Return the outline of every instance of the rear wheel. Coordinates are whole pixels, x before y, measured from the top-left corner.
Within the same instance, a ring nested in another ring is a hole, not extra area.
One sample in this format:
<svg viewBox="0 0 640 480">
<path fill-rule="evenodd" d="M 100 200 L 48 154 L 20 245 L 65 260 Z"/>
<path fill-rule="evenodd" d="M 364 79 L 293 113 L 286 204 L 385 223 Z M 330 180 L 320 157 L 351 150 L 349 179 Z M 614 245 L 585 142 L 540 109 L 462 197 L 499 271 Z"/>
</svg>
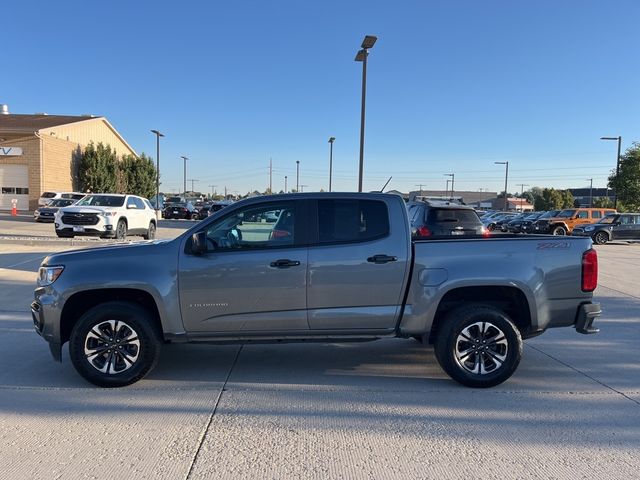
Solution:
<svg viewBox="0 0 640 480">
<path fill-rule="evenodd" d="M 191 220 L 199 220 L 199 214 L 197 213 L 193 213 L 191 216 Z"/>
<path fill-rule="evenodd" d="M 497 385 L 508 379 L 516 369 L 521 359 L 523 345 L 520 333 L 508 316 L 499 309 L 484 305 L 469 305 L 455 310 L 448 314 L 440 326 L 435 345 L 436 358 L 441 366 L 453 379 L 466 386 L 480 388 L 485 388 Z"/>
<path fill-rule="evenodd" d="M 149 225 L 147 231 L 147 233 L 142 237 L 145 239 L 155 239 L 156 233 L 156 226 L 154 222 L 152 220 Z"/>
<path fill-rule="evenodd" d="M 601 232 L 596 233 L 593 238 L 594 242 L 595 243 L 599 245 L 605 244 L 609 241 L 609 237 L 606 233 L 601 231 Z"/>
<path fill-rule="evenodd" d="M 552 234 L 558 236 L 565 236 L 567 233 L 566 229 L 562 226 L 554 226 L 552 230 Z"/>
<path fill-rule="evenodd" d="M 69 350 L 72 363 L 80 375 L 93 384 L 103 387 L 119 387 L 131 384 L 141 379 L 154 367 L 158 360 L 161 346 L 160 335 L 153 326 L 153 321 L 148 312 L 135 303 L 125 302 L 107 302 L 94 307 L 82 315 L 72 330 L 69 342 Z"/>
</svg>

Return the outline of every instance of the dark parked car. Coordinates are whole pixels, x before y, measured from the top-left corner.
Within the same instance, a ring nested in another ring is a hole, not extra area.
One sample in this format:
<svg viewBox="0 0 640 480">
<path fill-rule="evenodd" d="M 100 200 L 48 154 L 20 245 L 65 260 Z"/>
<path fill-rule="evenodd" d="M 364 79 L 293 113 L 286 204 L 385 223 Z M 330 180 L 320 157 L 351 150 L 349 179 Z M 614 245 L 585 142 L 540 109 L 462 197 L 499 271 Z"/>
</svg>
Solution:
<svg viewBox="0 0 640 480">
<path fill-rule="evenodd" d="M 550 218 L 553 218 L 559 214 L 561 210 L 549 210 L 542 213 L 539 217 L 534 220 L 525 219 L 521 226 L 523 233 L 546 233 L 541 231 L 540 230 L 540 225 Z"/>
<path fill-rule="evenodd" d="M 416 238 L 438 236 L 483 235 L 487 233 L 475 210 L 470 207 L 446 202 L 424 201 L 408 202 L 407 206 L 409 219 L 411 225 L 412 235 Z"/>
<path fill-rule="evenodd" d="M 55 215 L 59 208 L 69 206 L 74 204 L 78 200 L 71 198 L 59 198 L 50 201 L 46 206 L 42 206 L 34 211 L 34 217 L 35 221 L 40 222 L 53 222 Z"/>
<path fill-rule="evenodd" d="M 624 213 L 622 214 L 614 214 L 606 216 L 598 222 L 593 224 L 576 226 L 572 231 L 572 235 L 577 236 L 590 236 L 596 244 L 604 244 L 612 240 L 616 240 L 631 241 L 640 240 L 640 213 Z"/>
<path fill-rule="evenodd" d="M 186 219 L 199 220 L 199 213 L 191 203 L 187 202 L 183 202 L 181 203 L 174 203 L 166 207 L 163 212 L 163 217 L 166 219 Z"/>
<path fill-rule="evenodd" d="M 506 216 L 494 222 L 494 226 L 493 230 L 499 230 L 503 232 L 507 232 L 507 226 L 511 221 L 525 219 L 523 218 L 529 214 L 526 213 L 514 213 L 510 216 Z"/>
<path fill-rule="evenodd" d="M 525 222 L 532 222 L 538 219 L 544 212 L 529 212 L 523 217 L 519 216 L 515 218 L 508 222 L 506 226 L 508 232 L 513 233 L 523 233 L 524 231 L 522 227 Z"/>
</svg>

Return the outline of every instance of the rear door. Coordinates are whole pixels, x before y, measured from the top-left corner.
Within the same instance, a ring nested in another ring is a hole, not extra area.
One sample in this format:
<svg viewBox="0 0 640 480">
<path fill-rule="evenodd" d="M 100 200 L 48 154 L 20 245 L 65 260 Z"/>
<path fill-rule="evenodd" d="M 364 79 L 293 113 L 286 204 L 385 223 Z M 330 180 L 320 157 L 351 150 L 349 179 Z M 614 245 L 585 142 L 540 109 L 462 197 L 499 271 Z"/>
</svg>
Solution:
<svg viewBox="0 0 640 480">
<path fill-rule="evenodd" d="M 410 243 L 405 208 L 401 202 L 387 201 L 381 199 L 330 198 L 313 201 L 312 214 L 316 228 L 309 248 L 307 300 L 309 326 L 311 330 L 393 330 L 399 315 L 410 262 Z"/>
</svg>

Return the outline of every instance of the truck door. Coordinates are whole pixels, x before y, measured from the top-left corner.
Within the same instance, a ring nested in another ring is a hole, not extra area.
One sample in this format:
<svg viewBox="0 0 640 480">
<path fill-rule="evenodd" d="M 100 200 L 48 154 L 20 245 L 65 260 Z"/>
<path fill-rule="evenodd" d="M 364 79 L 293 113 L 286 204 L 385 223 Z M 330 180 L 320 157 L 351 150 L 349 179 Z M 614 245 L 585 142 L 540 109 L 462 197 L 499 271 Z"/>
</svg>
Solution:
<svg viewBox="0 0 640 480">
<path fill-rule="evenodd" d="M 410 261 L 410 243 L 405 208 L 402 202 L 387 202 L 383 200 L 347 199 L 338 198 L 316 200 L 312 216 L 317 230 L 309 248 L 309 254 L 307 298 L 309 324 L 310 330 L 359 330 L 394 329 L 399 314 Z"/>
<path fill-rule="evenodd" d="M 249 206 L 233 210 L 228 214 L 212 222 L 204 222 L 202 229 L 206 232 L 208 251 L 201 255 L 190 254 L 188 246 L 180 258 L 179 273 L 180 304 L 185 328 L 188 332 L 214 333 L 221 332 L 247 333 L 267 331 L 271 333 L 308 330 L 306 303 L 307 248 L 305 244 L 304 217 L 300 210 L 307 202 L 282 201 Z"/>
</svg>

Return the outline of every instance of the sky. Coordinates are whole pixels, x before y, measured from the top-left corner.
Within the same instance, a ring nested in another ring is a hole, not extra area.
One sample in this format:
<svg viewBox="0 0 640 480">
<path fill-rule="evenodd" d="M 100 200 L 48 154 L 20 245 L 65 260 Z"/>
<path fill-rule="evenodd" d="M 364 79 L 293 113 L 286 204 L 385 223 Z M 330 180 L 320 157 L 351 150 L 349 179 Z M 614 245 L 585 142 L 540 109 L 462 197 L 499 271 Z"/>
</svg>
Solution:
<svg viewBox="0 0 640 480">
<path fill-rule="evenodd" d="M 163 133 L 160 150 L 161 191 L 179 192 L 183 183 L 183 155 L 187 157 L 188 189 L 244 193 L 269 188 L 269 163 L 271 158 L 273 191 L 296 187 L 296 161 L 300 162 L 300 184 L 304 191 L 328 190 L 329 137 L 335 137 L 333 156 L 333 191 L 357 191 L 358 175 L 362 65 L 353 60 L 366 33 L 379 37 L 368 58 L 364 174 L 364 190 L 379 190 L 391 176 L 387 190 L 445 189 L 448 173 L 455 173 L 455 191 L 503 191 L 505 167 L 494 162 L 509 162 L 509 192 L 517 192 L 532 186 L 566 188 L 589 186 L 605 187 L 608 174 L 615 166 L 616 142 L 599 140 L 601 136 L 623 136 L 623 150 L 640 140 L 640 75 L 638 23 L 640 1 L 543 0 L 344 1 L 176 1 L 116 0 L 106 1 L 7 2 L 0 18 L 0 38 L 4 47 L 0 62 L 0 103 L 8 104 L 11 113 L 90 114 L 105 116 L 137 152 L 156 157 L 155 128 Z"/>
</svg>

